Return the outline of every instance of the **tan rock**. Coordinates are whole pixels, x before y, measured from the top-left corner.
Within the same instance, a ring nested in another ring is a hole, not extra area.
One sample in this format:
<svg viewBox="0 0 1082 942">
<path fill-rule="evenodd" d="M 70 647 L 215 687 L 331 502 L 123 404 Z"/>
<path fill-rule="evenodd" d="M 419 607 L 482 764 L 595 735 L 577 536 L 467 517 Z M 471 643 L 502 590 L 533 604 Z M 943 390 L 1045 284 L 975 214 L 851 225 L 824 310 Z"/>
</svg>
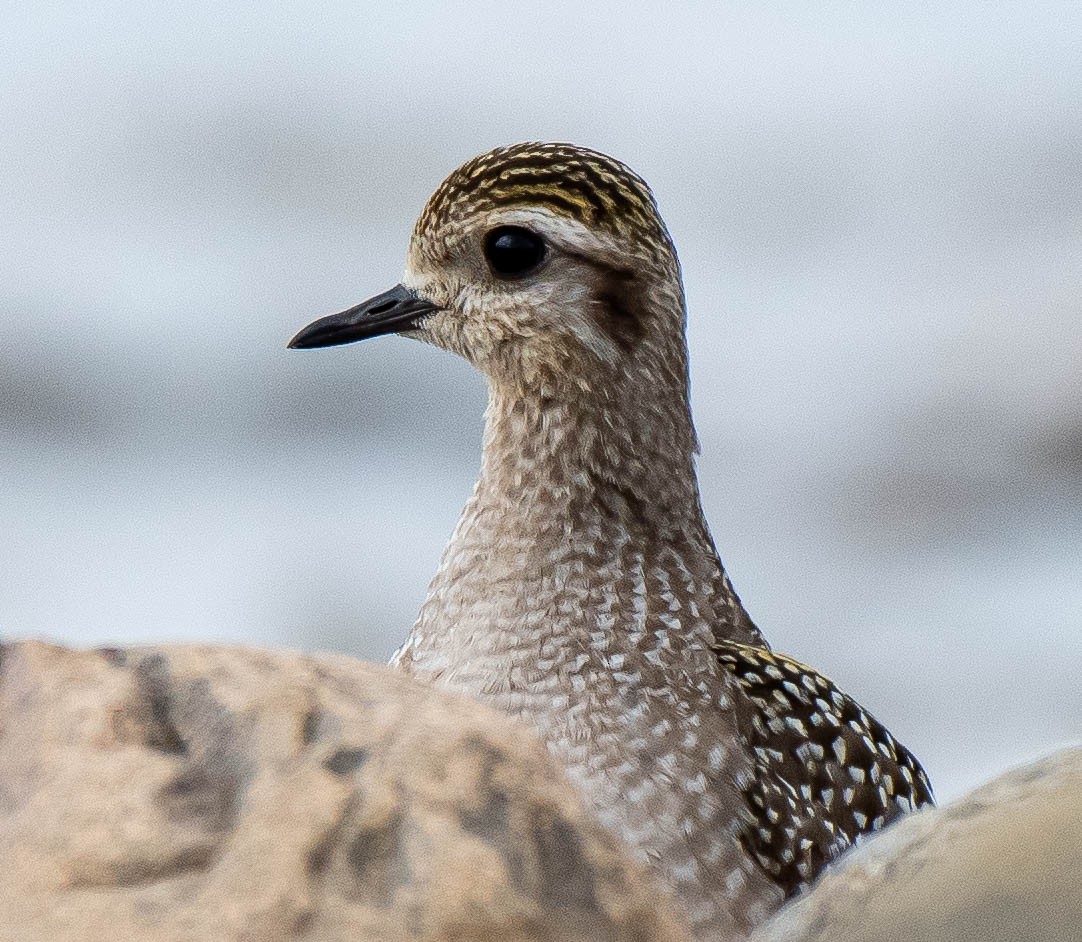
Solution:
<svg viewBox="0 0 1082 942">
<path fill-rule="evenodd" d="M 589 816 L 539 744 L 504 718 L 380 668 L 342 657 L 315 658 L 232 648 L 181 647 L 81 653 L 36 642 L 0 648 L 0 937 L 4 942 L 134 940 L 142 942 L 273 942 L 287 939 L 452 942 L 569 940 L 627 942 L 686 942 L 687 935 L 643 873 Z"/>
<path fill-rule="evenodd" d="M 842 858 L 805 897 L 798 898 L 756 934 L 753 942 L 1001 942 L 1075 942 L 1082 939 L 1082 751 L 1075 748 L 1006 774 L 944 808 L 920 812 L 903 820 Z"/>
</svg>

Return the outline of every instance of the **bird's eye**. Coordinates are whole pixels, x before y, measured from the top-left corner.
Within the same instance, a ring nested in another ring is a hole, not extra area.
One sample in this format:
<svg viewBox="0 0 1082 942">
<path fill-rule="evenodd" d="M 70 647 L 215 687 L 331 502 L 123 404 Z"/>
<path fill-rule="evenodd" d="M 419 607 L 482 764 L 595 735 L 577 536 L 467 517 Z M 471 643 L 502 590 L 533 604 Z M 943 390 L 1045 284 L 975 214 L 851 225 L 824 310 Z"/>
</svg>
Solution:
<svg viewBox="0 0 1082 942">
<path fill-rule="evenodd" d="M 504 277 L 515 277 L 527 274 L 539 266 L 545 255 L 545 243 L 538 235 L 528 229 L 514 226 L 500 226 L 487 233 L 484 243 L 484 253 L 490 267 L 496 275 Z"/>
</svg>

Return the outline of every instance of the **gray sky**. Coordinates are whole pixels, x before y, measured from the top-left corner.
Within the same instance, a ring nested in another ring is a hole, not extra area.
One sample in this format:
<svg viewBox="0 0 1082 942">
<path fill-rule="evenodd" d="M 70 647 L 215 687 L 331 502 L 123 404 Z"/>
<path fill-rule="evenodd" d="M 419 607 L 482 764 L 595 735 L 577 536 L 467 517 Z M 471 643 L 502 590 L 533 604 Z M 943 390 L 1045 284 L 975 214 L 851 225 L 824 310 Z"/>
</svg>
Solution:
<svg viewBox="0 0 1082 942">
<path fill-rule="evenodd" d="M 942 797 L 1082 734 L 1082 401 L 1082 8 L 1080 4 L 669 4 L 408 4 L 386 9 L 358 5 L 153 3 L 4 4 L 0 46 L 0 298 L 5 320 L 0 370 L 0 631 L 83 644 L 197 639 L 345 650 L 382 660 L 405 634 L 477 470 L 484 387 L 466 366 L 421 345 L 394 339 L 302 357 L 283 348 L 295 329 L 396 282 L 412 222 L 431 189 L 463 159 L 498 144 L 529 139 L 573 140 L 623 158 L 651 182 L 684 261 L 704 497 L 720 550 L 747 605 L 775 646 L 821 669 L 864 702 L 924 759 Z"/>
</svg>

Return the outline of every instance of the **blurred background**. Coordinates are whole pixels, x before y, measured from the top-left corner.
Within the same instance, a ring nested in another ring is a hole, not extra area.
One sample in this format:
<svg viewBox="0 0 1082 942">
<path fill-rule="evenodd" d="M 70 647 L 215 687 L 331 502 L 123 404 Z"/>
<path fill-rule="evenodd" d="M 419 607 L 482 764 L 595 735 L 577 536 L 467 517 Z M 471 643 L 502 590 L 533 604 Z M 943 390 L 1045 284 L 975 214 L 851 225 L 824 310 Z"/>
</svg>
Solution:
<svg viewBox="0 0 1082 942">
<path fill-rule="evenodd" d="M 0 5 L 0 632 L 82 645 L 202 640 L 344 651 L 383 661 L 407 631 L 478 468 L 484 389 L 479 376 L 444 353 L 398 338 L 304 355 L 284 348 L 296 329 L 396 283 L 413 221 L 432 188 L 464 159 L 498 144 L 535 139 L 570 140 L 620 156 L 651 182 L 685 264 L 704 501 L 723 557 L 746 604 L 775 646 L 817 667 L 859 698 L 925 761 L 942 799 L 1082 733 L 1082 4 L 572 3 L 240 4 L 125 2 Z"/>
</svg>

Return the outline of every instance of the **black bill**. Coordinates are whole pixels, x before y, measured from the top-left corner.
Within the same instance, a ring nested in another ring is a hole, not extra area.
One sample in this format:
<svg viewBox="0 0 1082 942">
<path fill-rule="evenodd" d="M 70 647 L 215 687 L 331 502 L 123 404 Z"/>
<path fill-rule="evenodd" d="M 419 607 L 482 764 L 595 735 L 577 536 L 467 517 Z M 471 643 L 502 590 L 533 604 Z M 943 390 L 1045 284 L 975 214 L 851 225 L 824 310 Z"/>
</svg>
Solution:
<svg viewBox="0 0 1082 942">
<path fill-rule="evenodd" d="M 411 290 L 400 284 L 393 288 L 340 313 L 320 318 L 300 331 L 287 345 L 293 349 L 314 348 L 345 344 L 372 337 L 415 329 L 425 317 L 438 310 L 437 306 L 419 296 Z"/>
</svg>

